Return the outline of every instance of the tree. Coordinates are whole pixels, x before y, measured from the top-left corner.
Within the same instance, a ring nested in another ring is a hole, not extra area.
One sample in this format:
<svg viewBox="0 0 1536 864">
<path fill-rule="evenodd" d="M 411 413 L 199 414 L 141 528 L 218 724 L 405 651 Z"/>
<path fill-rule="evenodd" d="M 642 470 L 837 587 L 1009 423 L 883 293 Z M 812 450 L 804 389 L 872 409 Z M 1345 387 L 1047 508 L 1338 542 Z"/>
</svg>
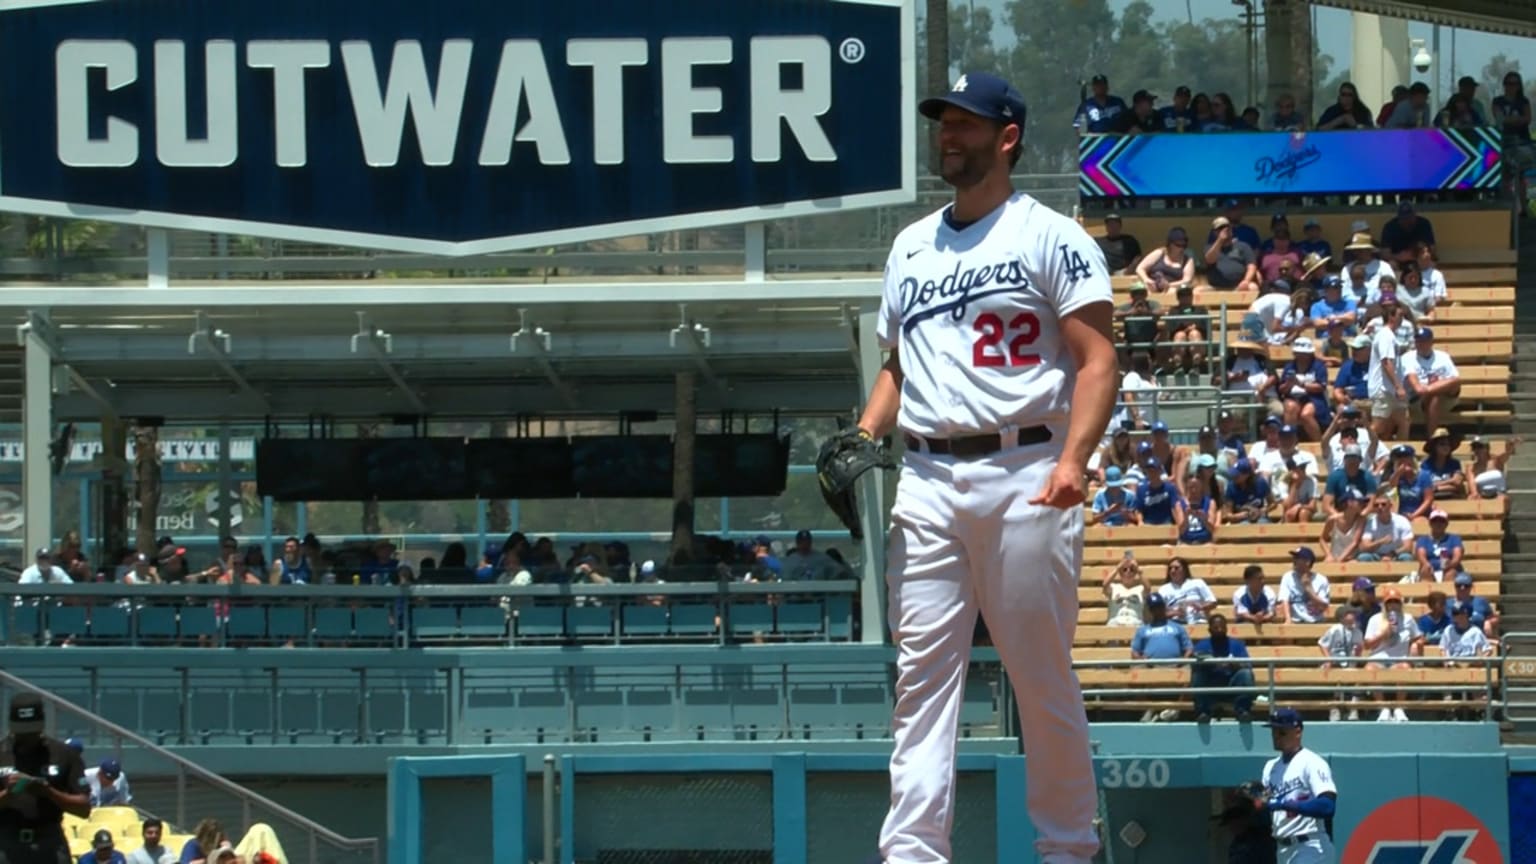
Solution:
<svg viewBox="0 0 1536 864">
<path fill-rule="evenodd" d="M 136 423 L 132 430 L 136 449 L 134 463 L 135 492 L 138 509 L 135 537 L 135 544 L 139 552 L 153 556 L 156 551 L 156 529 L 161 493 L 162 476 L 158 426 Z"/>
<path fill-rule="evenodd" d="M 1483 88 L 1482 92 L 1491 96 L 1503 93 L 1503 79 L 1509 72 L 1520 74 L 1520 60 L 1508 57 L 1501 52 L 1492 56 L 1482 70 L 1481 75 Z"/>
<path fill-rule="evenodd" d="M 957 2 L 951 9 L 948 31 L 951 66 L 964 70 L 1000 70 L 1000 58 L 993 39 L 995 24 L 991 10 L 985 7 L 975 8 L 965 3 Z"/>
</svg>

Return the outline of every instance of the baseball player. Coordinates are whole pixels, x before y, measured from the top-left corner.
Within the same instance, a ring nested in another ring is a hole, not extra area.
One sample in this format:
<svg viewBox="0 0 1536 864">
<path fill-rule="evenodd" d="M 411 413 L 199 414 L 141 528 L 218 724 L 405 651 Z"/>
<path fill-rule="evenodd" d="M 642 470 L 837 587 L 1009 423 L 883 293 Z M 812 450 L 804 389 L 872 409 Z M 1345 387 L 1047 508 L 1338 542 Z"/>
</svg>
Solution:
<svg viewBox="0 0 1536 864">
<path fill-rule="evenodd" d="M 1271 728 L 1273 745 L 1280 755 L 1267 761 L 1263 772 L 1264 798 L 1255 802 L 1256 808 L 1271 814 L 1271 830 L 1278 848 L 1278 864 L 1321 864 L 1337 861 L 1330 833 L 1337 797 L 1337 791 L 1329 764 L 1320 756 L 1302 746 L 1303 721 L 1296 709 L 1278 708 L 1273 711 L 1267 724 Z"/>
<path fill-rule="evenodd" d="M 1037 853 L 1045 864 L 1087 864 L 1098 850 L 1095 783 L 1081 689 L 1070 664 L 1083 550 L 1085 470 L 1111 416 L 1119 378 L 1111 334 L 1112 298 L 1108 269 L 1098 245 L 1075 221 L 1014 190 L 1008 174 L 1019 156 L 1026 109 L 1019 91 L 995 75 L 975 72 L 960 76 L 949 93 L 923 101 L 919 111 L 937 123 L 943 179 L 956 189 L 953 203 L 908 227 L 897 237 L 887 263 L 877 338 L 890 356 L 877 377 L 856 434 L 868 442 L 897 429 L 905 445 L 888 541 L 888 619 L 899 654 L 891 770 L 892 800 L 878 843 L 886 864 L 938 864 L 951 861 L 957 724 L 976 616 L 981 613 L 1017 692 L 1027 771 L 1029 813 L 1038 832 Z"/>
</svg>

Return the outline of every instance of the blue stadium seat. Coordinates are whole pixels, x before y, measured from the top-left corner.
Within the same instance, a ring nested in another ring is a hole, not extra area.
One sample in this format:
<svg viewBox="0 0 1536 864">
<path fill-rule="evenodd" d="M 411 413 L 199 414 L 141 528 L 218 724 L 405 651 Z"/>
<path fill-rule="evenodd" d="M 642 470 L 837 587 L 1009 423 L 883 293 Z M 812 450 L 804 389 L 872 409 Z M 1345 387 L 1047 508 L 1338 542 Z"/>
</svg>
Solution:
<svg viewBox="0 0 1536 864">
<path fill-rule="evenodd" d="M 136 611 L 135 618 L 138 639 L 175 639 L 178 634 L 178 609 L 173 606 L 143 606 Z"/>
<path fill-rule="evenodd" d="M 567 620 L 568 634 L 578 639 L 612 638 L 615 623 L 614 608 L 610 606 L 573 606 L 568 609 Z"/>
<path fill-rule="evenodd" d="M 773 607 L 765 603 L 732 603 L 727 606 L 730 634 L 738 636 L 750 636 L 756 633 L 770 634 L 774 628 Z"/>
<path fill-rule="evenodd" d="M 115 604 L 114 605 L 96 606 L 91 609 L 90 621 L 91 637 L 95 639 L 105 639 L 119 641 L 126 640 L 130 634 L 130 610 Z"/>
<path fill-rule="evenodd" d="M 680 603 L 672 605 L 670 613 L 670 629 L 673 636 L 715 636 L 717 632 L 716 620 L 717 610 L 716 605 L 703 603 Z"/>
<path fill-rule="evenodd" d="M 826 605 L 828 622 L 828 639 L 835 641 L 850 641 L 853 636 L 852 613 L 852 597 L 845 595 L 833 595 L 823 599 Z"/>
<path fill-rule="evenodd" d="M 9 635 L 9 639 L 31 640 L 41 637 L 42 621 L 40 606 L 37 600 L 23 600 L 15 605 L 12 612 L 12 621 L 13 625 Z"/>
<path fill-rule="evenodd" d="M 267 609 L 267 631 L 269 638 L 277 642 L 285 642 L 289 640 L 308 641 L 309 631 L 304 608 L 295 606 L 278 606 Z"/>
<path fill-rule="evenodd" d="M 376 606 L 364 606 L 353 610 L 353 622 L 357 638 L 365 640 L 393 640 L 396 631 L 390 620 L 388 608 Z"/>
<path fill-rule="evenodd" d="M 450 606 L 415 606 L 410 609 L 411 635 L 413 640 L 440 641 L 454 638 L 458 631 L 458 608 Z"/>
<path fill-rule="evenodd" d="M 353 614 L 351 609 L 340 607 L 319 607 L 314 610 L 314 635 L 316 640 L 322 642 L 336 642 L 350 640 L 353 634 Z"/>
<path fill-rule="evenodd" d="M 542 605 L 519 607 L 516 619 L 517 639 L 542 640 L 563 638 L 565 634 L 565 610 L 563 606 Z"/>
<path fill-rule="evenodd" d="M 184 637 L 212 637 L 218 634 L 218 623 L 215 616 L 215 610 L 209 606 L 183 606 L 180 611 L 180 634 Z"/>
<path fill-rule="evenodd" d="M 808 635 L 823 633 L 823 608 L 820 602 L 796 602 L 785 603 L 777 607 L 777 633 L 784 635 Z"/>
<path fill-rule="evenodd" d="M 88 634 L 88 606 L 58 604 L 54 603 L 47 607 L 47 627 L 53 638 L 58 639 L 69 637 L 82 637 Z"/>
<path fill-rule="evenodd" d="M 622 633 L 626 637 L 649 638 L 665 637 L 668 632 L 668 618 L 667 609 L 662 606 L 640 605 L 626 605 L 621 609 Z"/>
<path fill-rule="evenodd" d="M 244 606 L 233 606 L 229 611 L 226 627 L 227 638 L 242 640 L 264 640 L 267 635 L 267 620 L 266 609 L 260 607 Z"/>
<path fill-rule="evenodd" d="M 508 626 L 507 613 L 500 605 L 475 605 L 462 607 L 459 611 L 459 632 L 462 637 L 469 639 L 502 641 L 506 639 Z"/>
</svg>

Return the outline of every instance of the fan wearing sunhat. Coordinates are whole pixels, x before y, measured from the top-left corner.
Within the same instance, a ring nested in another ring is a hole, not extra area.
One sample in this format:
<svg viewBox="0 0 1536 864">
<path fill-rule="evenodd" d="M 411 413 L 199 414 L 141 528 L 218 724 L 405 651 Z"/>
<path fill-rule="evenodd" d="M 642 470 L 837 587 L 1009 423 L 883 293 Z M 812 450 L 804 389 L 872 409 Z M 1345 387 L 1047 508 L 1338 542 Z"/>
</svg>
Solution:
<svg viewBox="0 0 1536 864">
<path fill-rule="evenodd" d="M 0 740 L 0 860 L 10 864 L 66 864 L 72 859 L 62 823 L 65 813 L 86 820 L 92 808 L 84 784 L 84 766 L 80 753 L 46 733 L 46 704 L 36 693 L 18 693 L 12 696 L 7 710 L 6 736 Z"/>
<path fill-rule="evenodd" d="M 1344 247 L 1345 257 L 1344 267 L 1359 264 L 1365 266 L 1365 284 L 1368 291 L 1379 290 L 1379 282 L 1383 274 L 1393 276 L 1395 281 L 1396 273 L 1394 267 L 1379 256 L 1379 248 L 1368 231 L 1357 231 L 1351 235 L 1349 243 Z"/>
<path fill-rule="evenodd" d="M 1426 457 L 1422 463 L 1422 468 L 1429 472 L 1433 487 L 1434 496 L 1437 501 L 1465 499 L 1468 494 L 1467 476 L 1460 461 L 1452 456 L 1456 443 L 1448 429 L 1439 426 L 1433 431 L 1423 447 Z"/>
</svg>

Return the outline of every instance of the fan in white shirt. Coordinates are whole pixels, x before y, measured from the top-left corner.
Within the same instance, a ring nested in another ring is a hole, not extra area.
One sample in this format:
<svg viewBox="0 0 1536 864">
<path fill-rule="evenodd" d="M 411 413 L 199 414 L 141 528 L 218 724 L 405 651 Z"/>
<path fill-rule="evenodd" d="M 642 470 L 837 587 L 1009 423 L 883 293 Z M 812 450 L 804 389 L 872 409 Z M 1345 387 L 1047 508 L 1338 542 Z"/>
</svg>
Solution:
<svg viewBox="0 0 1536 864">
<path fill-rule="evenodd" d="M 1391 498 L 1384 494 L 1373 498 L 1362 532 L 1357 560 L 1364 562 L 1387 560 L 1412 561 L 1415 535 L 1411 521 L 1394 510 Z"/>
<path fill-rule="evenodd" d="M 73 584 L 73 581 L 64 570 L 53 563 L 52 551 L 45 547 L 37 550 L 35 554 L 35 563 L 22 570 L 18 579 L 18 584 Z"/>
<path fill-rule="evenodd" d="M 1373 616 L 1367 624 L 1363 642 L 1364 651 L 1371 660 L 1365 668 L 1378 670 L 1388 668 L 1406 669 L 1411 667 L 1405 658 L 1422 655 L 1424 639 L 1415 617 L 1404 613 L 1402 595 L 1396 587 L 1389 586 L 1382 591 L 1383 611 Z M 1407 722 L 1408 718 L 1401 707 L 1391 709 L 1382 706 L 1377 722 Z M 1398 702 L 1406 701 L 1406 693 L 1400 690 L 1396 696 Z M 1378 702 L 1385 702 L 1384 695 L 1378 691 L 1376 695 Z"/>
<path fill-rule="evenodd" d="M 1316 554 L 1310 547 L 1300 547 L 1292 551 L 1293 569 L 1282 575 L 1279 593 L 1279 601 L 1283 607 L 1285 623 L 1320 623 L 1325 622 L 1329 603 L 1330 586 L 1326 577 L 1312 569 Z"/>
<path fill-rule="evenodd" d="M 1411 398 L 1416 397 L 1424 414 L 1426 428 L 1433 430 L 1443 425 L 1446 418 L 1456 406 L 1461 388 L 1459 370 L 1447 353 L 1434 347 L 1434 331 L 1428 327 L 1420 327 L 1415 334 L 1415 350 L 1402 355 L 1399 360 L 1402 370 L 1403 383 Z"/>
<path fill-rule="evenodd" d="M 1284 344 L 1303 330 L 1310 321 L 1306 302 L 1307 294 L 1304 289 L 1291 293 L 1289 283 L 1281 281 L 1272 284 L 1280 288 L 1257 298 L 1249 308 L 1244 322 L 1249 331 L 1245 335 L 1276 345 Z"/>
</svg>

